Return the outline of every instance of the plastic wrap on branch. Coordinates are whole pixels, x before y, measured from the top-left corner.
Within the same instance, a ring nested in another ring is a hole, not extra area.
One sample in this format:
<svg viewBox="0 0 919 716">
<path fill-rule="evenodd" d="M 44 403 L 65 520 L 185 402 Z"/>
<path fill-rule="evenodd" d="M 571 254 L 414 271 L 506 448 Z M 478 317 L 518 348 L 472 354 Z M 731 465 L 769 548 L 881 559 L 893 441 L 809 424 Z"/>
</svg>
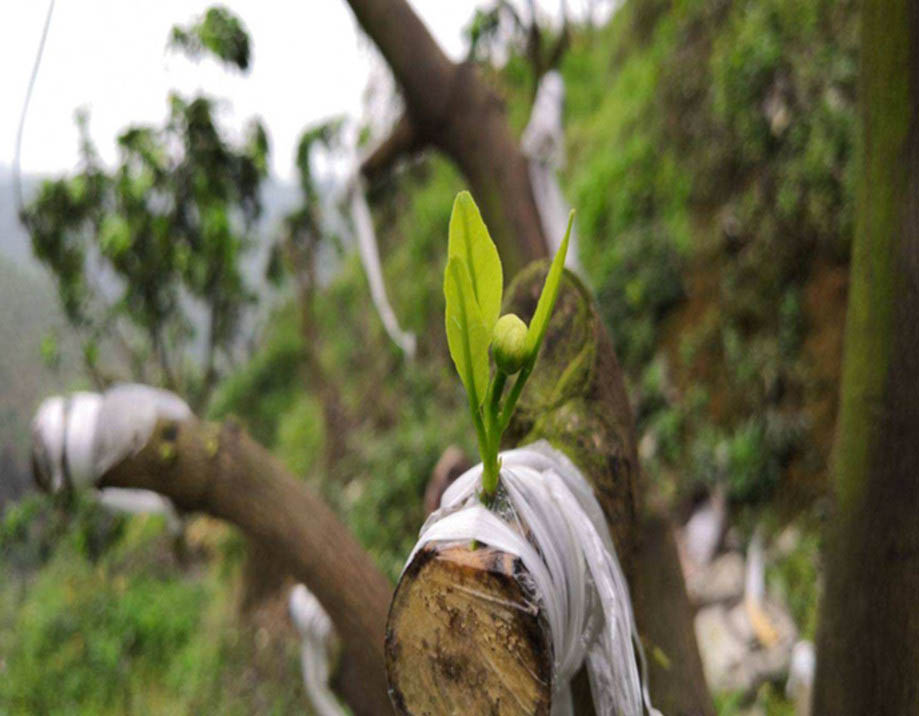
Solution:
<svg viewBox="0 0 919 716">
<path fill-rule="evenodd" d="M 46 399 L 39 408 L 32 425 L 32 453 L 35 478 L 39 485 L 48 492 L 93 487 L 106 471 L 145 446 L 159 419 L 184 420 L 192 416 L 191 410 L 181 398 L 170 392 L 139 384 L 123 384 L 103 393 L 77 392 L 67 397 L 57 396 Z M 171 503 L 157 494 L 143 490 L 107 489 L 100 491 L 100 501 L 113 509 L 130 512 L 149 512 L 165 514 L 170 530 L 177 529 L 178 518 Z"/>
<path fill-rule="evenodd" d="M 814 644 L 810 641 L 802 640 L 796 643 L 792 650 L 789 668 L 789 673 L 785 688 L 786 696 L 796 705 L 796 716 L 807 716 L 811 711 L 811 701 L 816 670 L 816 653 Z"/>
<path fill-rule="evenodd" d="M 550 245 L 550 253 L 556 252 L 565 233 L 571 208 L 561 191 L 557 174 L 565 162 L 563 115 L 565 88 L 561 74 L 555 70 L 545 73 L 539 84 L 529 120 L 521 139 L 522 151 L 529 161 L 529 172 L 535 201 L 546 238 Z M 576 228 L 572 227 L 570 245 L 566 260 L 566 267 L 582 275 L 583 271 L 579 265 Z"/>
<path fill-rule="evenodd" d="M 430 542 L 477 542 L 519 557 L 532 580 L 531 590 L 547 618 L 554 646 L 552 713 L 557 716 L 572 714 L 570 681 L 584 663 L 588 671 L 595 708 L 600 716 L 655 714 L 648 695 L 643 653 L 636 629 L 628 588 L 601 508 L 588 482 L 569 459 L 542 440 L 530 446 L 501 453 L 501 478 L 497 512 L 487 509 L 480 501 L 482 466 L 478 465 L 457 479 L 444 493 L 440 507 L 424 524 L 418 542 L 405 565 L 409 565 L 419 549 Z"/>
<path fill-rule="evenodd" d="M 98 502 L 111 511 L 130 514 L 160 515 L 164 517 L 169 534 L 176 536 L 183 534 L 183 521 L 170 500 L 152 491 L 132 488 L 109 488 L 101 488 L 98 492 Z"/>
<path fill-rule="evenodd" d="M 345 712 L 339 704 L 328 685 L 330 652 L 334 638 L 333 627 L 331 620 L 314 595 L 302 584 L 297 584 L 291 591 L 289 602 L 289 612 L 301 638 L 301 662 L 305 691 L 317 716 L 344 716 Z"/>
<path fill-rule="evenodd" d="M 388 335 L 409 359 L 413 359 L 416 349 L 416 338 L 414 334 L 402 330 L 387 296 L 382 271 L 376 236 L 369 207 L 366 200 L 364 181 L 359 172 L 359 162 L 355 162 L 356 169 L 348 185 L 348 201 L 357 245 L 362 264 L 367 276 L 373 302 Z"/>
</svg>

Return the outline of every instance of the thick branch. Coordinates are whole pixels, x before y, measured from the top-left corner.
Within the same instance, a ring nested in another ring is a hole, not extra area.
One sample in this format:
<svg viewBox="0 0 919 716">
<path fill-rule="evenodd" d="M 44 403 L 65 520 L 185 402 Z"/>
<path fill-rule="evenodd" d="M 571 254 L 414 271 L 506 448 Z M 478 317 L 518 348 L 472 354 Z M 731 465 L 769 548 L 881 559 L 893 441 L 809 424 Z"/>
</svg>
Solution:
<svg viewBox="0 0 919 716">
<path fill-rule="evenodd" d="M 467 63 L 457 65 L 449 60 L 405 0 L 348 0 L 361 26 L 380 49 L 403 91 L 407 111 L 418 145 L 433 144 L 453 160 L 464 174 L 489 226 L 504 262 L 506 275 L 513 275 L 531 261 L 546 255 L 547 245 L 530 183 L 527 162 L 509 129 L 502 102 L 482 79 L 474 65 Z"/>
<path fill-rule="evenodd" d="M 398 120 L 389 136 L 379 143 L 375 148 L 363 161 L 361 165 L 361 172 L 368 182 L 373 182 L 390 172 L 394 165 L 402 158 L 410 155 L 418 151 L 424 146 L 424 142 L 417 132 L 408 114 L 403 114 Z"/>
<path fill-rule="evenodd" d="M 446 111 L 456 67 L 443 52 L 413 9 L 403 0 L 347 0 L 362 28 L 377 46 L 402 88 L 407 106 L 415 122 L 423 127 L 441 121 Z"/>
<path fill-rule="evenodd" d="M 182 510 L 198 510 L 228 521 L 287 562 L 294 577 L 312 590 L 332 619 L 343 643 L 339 691 L 356 714 L 381 714 L 389 710 L 383 667 L 383 636 L 391 586 L 344 525 L 320 499 L 288 473 L 270 453 L 250 439 L 241 429 L 228 422 L 222 427 L 193 419 L 180 423 L 161 420 L 142 451 L 115 466 L 104 475 L 99 486 L 135 487 L 156 491 L 170 498 Z"/>
</svg>

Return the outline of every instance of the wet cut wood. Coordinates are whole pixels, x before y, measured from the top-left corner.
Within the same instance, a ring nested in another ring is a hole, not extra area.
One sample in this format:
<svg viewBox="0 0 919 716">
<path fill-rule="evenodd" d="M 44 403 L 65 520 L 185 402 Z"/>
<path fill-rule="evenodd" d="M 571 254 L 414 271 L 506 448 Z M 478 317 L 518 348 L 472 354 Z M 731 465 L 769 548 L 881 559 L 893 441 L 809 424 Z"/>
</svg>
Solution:
<svg viewBox="0 0 919 716">
<path fill-rule="evenodd" d="M 423 547 L 407 570 L 394 598 L 386 641 L 387 667 L 391 682 L 391 697 L 397 713 L 436 714 L 548 714 L 550 709 L 551 641 L 536 604 L 517 578 L 523 568 L 520 560 L 495 549 L 484 547 L 473 551 L 465 544 L 440 544 Z"/>
</svg>

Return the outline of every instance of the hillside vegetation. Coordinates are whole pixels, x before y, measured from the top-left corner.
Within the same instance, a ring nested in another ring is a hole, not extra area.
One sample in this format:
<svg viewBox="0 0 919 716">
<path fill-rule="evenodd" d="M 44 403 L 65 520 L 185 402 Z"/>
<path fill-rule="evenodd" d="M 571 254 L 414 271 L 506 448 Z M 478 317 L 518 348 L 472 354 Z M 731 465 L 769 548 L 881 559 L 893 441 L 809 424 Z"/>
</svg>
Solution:
<svg viewBox="0 0 919 716">
<path fill-rule="evenodd" d="M 827 484 L 826 470 L 835 413 L 850 236 L 857 22 L 854 2 L 775 0 L 628 0 L 607 27 L 577 31 L 562 68 L 567 87 L 568 162 L 562 182 L 578 214 L 582 259 L 626 371 L 641 435 L 641 455 L 659 496 L 681 508 L 702 488 L 723 484 L 739 514 L 775 525 L 795 518 L 811 531 Z M 315 340 L 307 346 L 300 332 L 300 308 L 291 300 L 277 307 L 251 362 L 220 384 L 210 411 L 214 419 L 233 415 L 335 506 L 388 575 L 395 580 L 423 518 L 421 498 L 433 465 L 451 441 L 473 454 L 474 434 L 448 357 L 443 328 L 442 271 L 450 206 L 463 180 L 443 159 L 432 155 L 402 170 L 371 196 L 391 300 L 403 326 L 419 335 L 419 353 L 411 364 L 386 340 L 359 264 L 353 253 L 340 255 L 338 273 L 314 298 Z M 68 518 L 61 507 L 31 501 L 8 513 L 0 536 L 6 579 L 0 585 L 0 673 L 17 678 L 0 678 L 0 710 L 14 713 L 63 711 L 76 701 L 93 713 L 124 711 L 126 703 L 143 712 L 284 711 L 300 697 L 293 638 L 276 604 L 272 617 L 236 617 L 242 542 L 233 532 L 202 520 L 203 545 L 189 567 L 174 560 L 155 520 L 91 520 L 86 505 Z M 776 574 L 806 635 L 812 632 L 816 604 L 811 553 Z M 524 59 L 513 56 L 493 78 L 502 87 L 515 130 L 527 121 L 531 80 Z M 315 356 L 321 384 L 306 380 L 305 356 Z"/>
</svg>

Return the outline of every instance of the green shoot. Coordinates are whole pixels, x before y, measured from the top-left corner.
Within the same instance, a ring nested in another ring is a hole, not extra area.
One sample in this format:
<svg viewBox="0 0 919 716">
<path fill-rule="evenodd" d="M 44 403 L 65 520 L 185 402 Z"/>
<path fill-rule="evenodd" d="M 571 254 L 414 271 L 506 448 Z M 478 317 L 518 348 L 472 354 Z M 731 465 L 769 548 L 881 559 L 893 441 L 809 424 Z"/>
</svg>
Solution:
<svg viewBox="0 0 919 716">
<path fill-rule="evenodd" d="M 498 458 L 501 437 L 509 424 L 521 392 L 534 367 L 558 295 L 574 213 L 570 215 L 567 231 L 549 271 L 529 327 L 514 314 L 500 316 L 503 286 L 503 270 L 497 250 L 470 194 L 464 191 L 456 195 L 449 227 L 448 263 L 445 271 L 444 290 L 446 301 L 445 321 L 449 350 L 468 397 L 483 465 L 483 498 L 491 501 L 497 489 L 500 469 Z"/>
</svg>

